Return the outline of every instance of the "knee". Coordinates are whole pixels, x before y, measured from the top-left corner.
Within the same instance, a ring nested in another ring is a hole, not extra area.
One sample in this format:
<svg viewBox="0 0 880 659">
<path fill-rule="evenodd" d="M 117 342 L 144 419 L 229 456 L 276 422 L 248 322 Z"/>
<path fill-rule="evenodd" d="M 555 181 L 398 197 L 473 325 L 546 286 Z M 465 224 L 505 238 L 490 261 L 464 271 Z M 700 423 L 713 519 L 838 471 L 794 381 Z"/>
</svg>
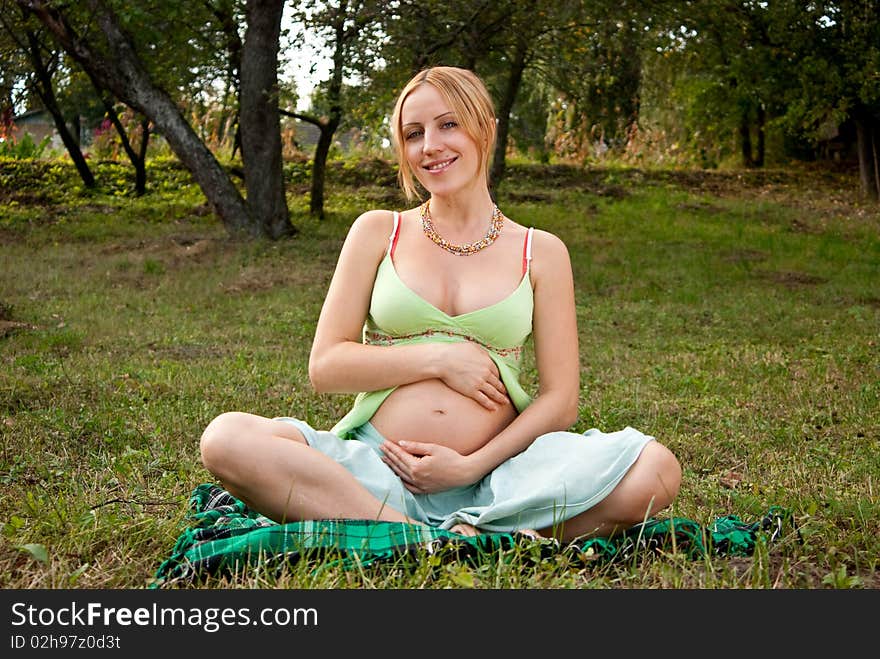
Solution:
<svg viewBox="0 0 880 659">
<path fill-rule="evenodd" d="M 661 444 L 657 444 L 658 450 L 657 463 L 656 467 L 658 500 L 661 504 L 658 509 L 664 508 L 671 504 L 678 494 L 680 490 L 682 475 L 682 470 L 679 462 L 671 450 Z"/>
<path fill-rule="evenodd" d="M 669 506 L 679 493 L 682 474 L 680 464 L 672 452 L 666 447 L 655 441 L 646 446 L 637 462 L 638 472 L 638 480 L 635 495 L 630 499 L 629 521 L 635 524 L 643 521 Z"/>
<path fill-rule="evenodd" d="M 227 412 L 221 414 L 213 419 L 204 430 L 200 439 L 200 448 L 201 460 L 204 467 L 213 474 L 220 477 L 229 469 L 236 444 L 243 435 L 243 427 L 245 423 L 246 415 L 240 412 Z"/>
</svg>

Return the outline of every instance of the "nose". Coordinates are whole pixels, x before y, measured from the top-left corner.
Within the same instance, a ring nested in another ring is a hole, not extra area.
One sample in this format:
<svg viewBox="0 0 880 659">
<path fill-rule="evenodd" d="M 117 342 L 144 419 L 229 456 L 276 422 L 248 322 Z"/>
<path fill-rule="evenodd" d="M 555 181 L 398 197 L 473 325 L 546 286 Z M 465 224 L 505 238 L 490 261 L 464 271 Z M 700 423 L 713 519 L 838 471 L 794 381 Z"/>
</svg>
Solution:
<svg viewBox="0 0 880 659">
<path fill-rule="evenodd" d="M 428 154 L 439 151 L 442 147 L 442 141 L 440 131 L 429 126 L 425 131 L 422 144 L 423 153 Z"/>
</svg>

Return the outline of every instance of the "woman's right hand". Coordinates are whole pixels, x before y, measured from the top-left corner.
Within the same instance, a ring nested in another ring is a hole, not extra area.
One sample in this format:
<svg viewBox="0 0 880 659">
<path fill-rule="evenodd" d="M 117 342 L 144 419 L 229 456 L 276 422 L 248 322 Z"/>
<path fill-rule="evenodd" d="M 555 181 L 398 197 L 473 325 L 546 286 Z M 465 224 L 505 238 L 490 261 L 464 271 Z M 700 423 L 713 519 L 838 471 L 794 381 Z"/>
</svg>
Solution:
<svg viewBox="0 0 880 659">
<path fill-rule="evenodd" d="M 507 393 L 496 364 L 485 349 L 470 341 L 463 341 L 452 343 L 444 343 L 441 355 L 441 380 L 452 389 L 472 399 L 489 410 L 496 410 L 500 406 L 510 404 Z"/>
</svg>

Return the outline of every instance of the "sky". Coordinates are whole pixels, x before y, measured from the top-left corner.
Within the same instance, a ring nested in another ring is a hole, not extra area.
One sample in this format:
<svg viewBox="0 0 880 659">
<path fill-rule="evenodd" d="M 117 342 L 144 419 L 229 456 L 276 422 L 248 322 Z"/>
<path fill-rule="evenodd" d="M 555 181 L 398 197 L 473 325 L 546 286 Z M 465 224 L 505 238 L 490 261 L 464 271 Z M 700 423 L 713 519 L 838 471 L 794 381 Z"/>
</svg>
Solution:
<svg viewBox="0 0 880 659">
<path fill-rule="evenodd" d="M 329 77 L 331 64 L 329 56 L 319 39 L 312 35 L 307 34 L 304 44 L 296 48 L 292 47 L 288 48 L 284 55 L 287 59 L 280 73 L 282 78 L 295 80 L 298 95 L 297 111 L 308 111 L 311 93 L 317 83 Z M 290 4 L 286 4 L 282 21 L 282 28 L 295 33 L 299 27 L 290 19 L 291 9 Z"/>
</svg>

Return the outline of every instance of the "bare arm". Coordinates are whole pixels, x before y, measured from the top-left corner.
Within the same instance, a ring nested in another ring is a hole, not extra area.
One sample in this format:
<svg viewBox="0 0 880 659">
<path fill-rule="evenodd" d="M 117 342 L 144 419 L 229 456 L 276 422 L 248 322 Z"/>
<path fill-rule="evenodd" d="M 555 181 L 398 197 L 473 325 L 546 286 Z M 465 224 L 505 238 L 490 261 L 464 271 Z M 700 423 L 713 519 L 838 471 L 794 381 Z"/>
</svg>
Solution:
<svg viewBox="0 0 880 659">
<path fill-rule="evenodd" d="M 434 356 L 422 346 L 401 346 L 397 349 L 385 346 L 368 346 L 361 343 L 362 327 L 368 312 L 377 267 L 384 255 L 392 228 L 392 213 L 385 211 L 370 211 L 358 217 L 352 225 L 343 245 L 318 321 L 309 361 L 309 375 L 316 392 L 354 392 L 375 390 L 416 381 L 435 376 Z"/>
</svg>

